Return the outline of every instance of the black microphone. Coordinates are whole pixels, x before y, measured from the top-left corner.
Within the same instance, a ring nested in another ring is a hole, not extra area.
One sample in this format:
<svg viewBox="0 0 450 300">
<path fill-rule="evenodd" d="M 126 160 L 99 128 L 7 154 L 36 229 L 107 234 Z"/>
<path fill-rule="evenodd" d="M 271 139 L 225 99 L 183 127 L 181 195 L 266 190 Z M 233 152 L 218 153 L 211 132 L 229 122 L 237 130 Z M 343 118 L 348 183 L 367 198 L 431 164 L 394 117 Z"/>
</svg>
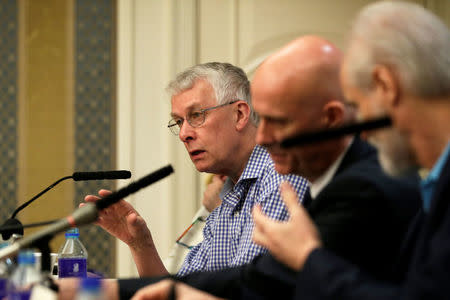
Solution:
<svg viewBox="0 0 450 300">
<path fill-rule="evenodd" d="M 153 172 L 121 189 L 95 202 L 95 204 L 98 210 L 101 210 L 117 202 L 121 199 L 131 194 L 136 192 L 142 188 L 147 186 L 166 177 L 174 172 L 172 165 L 168 165 L 163 167 L 158 170 Z"/>
<path fill-rule="evenodd" d="M 76 181 L 96 180 L 115 179 L 127 179 L 131 177 L 131 172 L 126 170 L 119 170 L 117 171 L 109 171 L 87 172 L 74 172 L 72 176 L 73 180 Z"/>
<path fill-rule="evenodd" d="M 3 240 L 8 240 L 13 234 L 17 234 L 23 236 L 24 232 L 24 226 L 18 219 L 12 218 L 6 220 L 0 228 L 0 232 L 2 236 Z"/>
<path fill-rule="evenodd" d="M 300 146 L 304 145 L 323 141 L 340 137 L 351 134 L 356 134 L 364 131 L 378 129 L 391 126 L 393 121 L 388 117 L 383 117 L 377 119 L 369 120 L 364 122 L 348 124 L 341 127 L 325 129 L 311 132 L 304 133 L 284 140 L 281 142 L 281 146 L 285 148 Z"/>
<path fill-rule="evenodd" d="M 3 240 L 8 240 L 14 233 L 18 234 L 23 235 L 24 231 L 19 227 L 23 224 L 19 220 L 15 219 L 16 215 L 22 210 L 29 205 L 38 198 L 58 184 L 63 181 L 71 178 L 75 181 L 90 180 L 120 179 L 127 179 L 131 177 L 131 172 L 126 170 L 119 170 L 117 171 L 110 171 L 88 172 L 75 172 L 70 176 L 66 176 L 59 179 L 48 187 L 20 206 L 12 213 L 11 218 L 7 220 L 0 228 Z M 12 226 L 10 225 L 15 225 L 17 229 L 7 229 L 3 230 L 3 228 Z"/>
<path fill-rule="evenodd" d="M 156 171 L 151 173 L 135 182 L 133 182 L 127 186 L 101 199 L 94 203 L 87 203 L 83 206 L 75 210 L 73 214 L 52 224 L 40 231 L 17 241 L 11 245 L 0 250 L 0 259 L 11 257 L 17 254 L 19 250 L 30 246 L 38 242 L 43 239 L 49 239 L 58 233 L 66 230 L 72 227 L 79 227 L 83 225 L 89 224 L 97 220 L 99 211 L 117 202 L 121 199 L 147 186 L 168 176 L 174 171 L 171 165 L 168 165 Z"/>
</svg>

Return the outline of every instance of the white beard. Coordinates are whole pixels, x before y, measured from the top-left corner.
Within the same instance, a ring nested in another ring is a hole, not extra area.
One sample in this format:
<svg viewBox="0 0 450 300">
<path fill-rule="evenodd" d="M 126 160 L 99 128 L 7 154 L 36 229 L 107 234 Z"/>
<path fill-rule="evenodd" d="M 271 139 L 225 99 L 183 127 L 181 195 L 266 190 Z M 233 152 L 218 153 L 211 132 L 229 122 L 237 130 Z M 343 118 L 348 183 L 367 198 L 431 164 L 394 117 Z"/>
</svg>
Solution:
<svg viewBox="0 0 450 300">
<path fill-rule="evenodd" d="M 414 155 L 409 146 L 405 137 L 395 129 L 388 129 L 377 132 L 368 140 L 378 148 L 378 157 L 383 170 L 388 174 L 392 176 L 399 176 L 404 174 L 417 166 Z"/>
</svg>

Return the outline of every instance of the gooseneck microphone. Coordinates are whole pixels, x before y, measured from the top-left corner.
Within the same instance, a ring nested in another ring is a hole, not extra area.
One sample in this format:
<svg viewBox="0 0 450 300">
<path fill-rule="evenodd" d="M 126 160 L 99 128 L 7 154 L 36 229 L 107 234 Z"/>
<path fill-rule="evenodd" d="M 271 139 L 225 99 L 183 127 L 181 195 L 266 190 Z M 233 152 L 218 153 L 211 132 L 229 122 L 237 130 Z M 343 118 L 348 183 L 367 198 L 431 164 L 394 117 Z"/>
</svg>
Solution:
<svg viewBox="0 0 450 300">
<path fill-rule="evenodd" d="M 118 179 L 127 179 L 131 177 L 131 172 L 124 170 L 120 170 L 116 171 L 110 171 L 88 172 L 73 172 L 72 176 L 68 176 L 61 178 L 45 189 L 23 204 L 16 209 L 12 214 L 11 219 L 15 218 L 18 212 L 19 212 L 29 205 L 35 200 L 48 191 L 58 184 L 63 181 L 71 178 L 75 181 L 97 180 Z"/>
<path fill-rule="evenodd" d="M 121 199 L 129 195 L 134 193 L 143 188 L 168 176 L 169 175 L 174 172 L 173 168 L 170 164 L 157 170 L 136 181 L 131 183 L 127 186 L 122 188 L 115 192 L 95 202 L 95 205 L 98 210 L 101 210 L 117 202 Z"/>
<path fill-rule="evenodd" d="M 11 218 L 7 220 L 0 228 L 3 240 L 8 240 L 14 233 L 18 234 L 23 235 L 23 228 L 21 228 L 22 224 L 19 220 L 15 219 L 16 215 L 22 210 L 29 205 L 38 198 L 61 182 L 68 179 L 72 179 L 75 181 L 98 180 L 117 179 L 127 179 L 131 177 L 131 172 L 126 170 L 120 170 L 116 171 L 109 171 L 87 172 L 75 172 L 70 176 L 66 176 L 61 178 L 20 206 L 12 213 Z"/>
<path fill-rule="evenodd" d="M 344 136 L 346 135 L 359 133 L 363 131 L 378 129 L 391 126 L 393 121 L 388 117 L 379 118 L 358 123 L 354 123 L 335 128 L 331 128 L 310 132 L 305 133 L 286 139 L 281 142 L 281 146 L 285 148 L 300 146 L 304 145 L 323 141 Z"/>
<path fill-rule="evenodd" d="M 0 259 L 11 257 L 17 254 L 20 249 L 28 247 L 44 239 L 49 239 L 58 233 L 66 230 L 72 227 L 79 227 L 83 225 L 89 224 L 97 220 L 99 211 L 117 202 L 121 199 L 147 186 L 168 176 L 174 171 L 171 165 L 168 165 L 156 171 L 155 171 L 119 190 L 93 203 L 87 203 L 83 206 L 75 210 L 72 215 L 59 220 L 40 231 L 34 234 L 17 241 L 11 245 L 0 250 Z"/>
<path fill-rule="evenodd" d="M 98 180 L 117 179 L 127 179 L 131 177 L 131 172 L 126 170 L 117 170 L 115 171 L 109 171 L 87 172 L 74 172 L 71 177 L 72 177 L 74 181 Z"/>
</svg>

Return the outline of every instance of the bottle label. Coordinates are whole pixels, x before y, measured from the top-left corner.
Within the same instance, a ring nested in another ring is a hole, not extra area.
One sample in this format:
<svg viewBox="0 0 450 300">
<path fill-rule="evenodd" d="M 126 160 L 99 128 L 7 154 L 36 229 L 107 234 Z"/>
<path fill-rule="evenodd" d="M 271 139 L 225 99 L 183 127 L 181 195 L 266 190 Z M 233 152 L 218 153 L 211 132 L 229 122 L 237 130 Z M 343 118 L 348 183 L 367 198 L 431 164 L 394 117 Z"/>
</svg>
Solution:
<svg viewBox="0 0 450 300">
<path fill-rule="evenodd" d="M 72 277 L 87 277 L 87 262 L 86 258 L 59 258 L 58 261 L 58 268 L 59 272 L 58 274 L 59 278 Z"/>
<path fill-rule="evenodd" d="M 2 299 L 7 296 L 5 295 L 7 294 L 6 291 L 7 279 L 5 278 L 0 278 L 0 299 Z"/>
<path fill-rule="evenodd" d="M 27 290 L 25 291 L 14 291 L 8 294 L 8 300 L 29 300 L 31 295 L 31 290 Z"/>
</svg>

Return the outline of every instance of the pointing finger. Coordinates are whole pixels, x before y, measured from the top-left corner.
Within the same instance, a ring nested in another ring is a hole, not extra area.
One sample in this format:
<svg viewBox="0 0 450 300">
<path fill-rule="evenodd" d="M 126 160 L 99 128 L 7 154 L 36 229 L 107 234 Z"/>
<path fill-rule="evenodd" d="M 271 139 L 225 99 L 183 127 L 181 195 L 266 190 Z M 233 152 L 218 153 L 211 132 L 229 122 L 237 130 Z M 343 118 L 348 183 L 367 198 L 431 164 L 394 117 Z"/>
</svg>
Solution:
<svg viewBox="0 0 450 300">
<path fill-rule="evenodd" d="M 295 191 L 292 187 L 288 182 L 283 182 L 281 185 L 280 190 L 281 188 L 281 194 L 284 202 L 291 217 L 294 215 L 298 214 L 300 207 L 298 200 L 298 197 Z"/>
</svg>

